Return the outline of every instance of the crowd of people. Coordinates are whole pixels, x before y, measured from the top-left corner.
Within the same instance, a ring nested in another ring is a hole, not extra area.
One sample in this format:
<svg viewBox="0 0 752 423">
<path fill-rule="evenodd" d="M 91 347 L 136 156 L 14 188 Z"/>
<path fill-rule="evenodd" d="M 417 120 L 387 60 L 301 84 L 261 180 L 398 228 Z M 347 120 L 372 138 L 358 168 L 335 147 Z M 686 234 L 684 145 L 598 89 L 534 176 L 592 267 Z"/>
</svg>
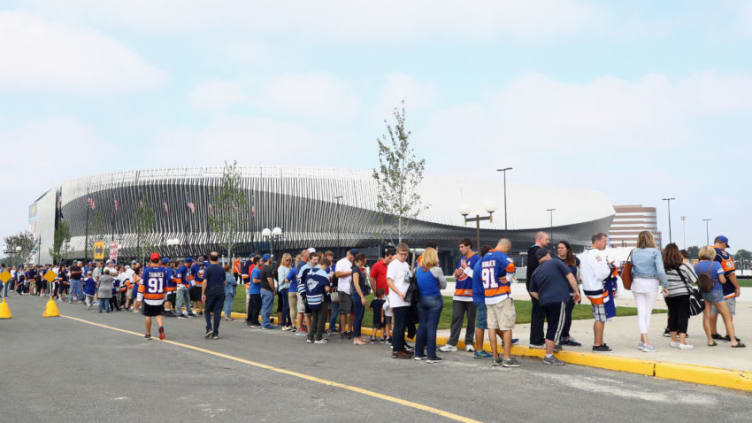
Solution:
<svg viewBox="0 0 752 423">
<path fill-rule="evenodd" d="M 10 266 L 11 279 L 0 288 L 3 297 L 13 290 L 19 295 L 48 295 L 61 301 L 84 304 L 89 309 L 97 305 L 98 312 L 139 311 L 145 316 L 145 339 L 151 339 L 152 318 L 156 319 L 160 339 L 166 339 L 163 316 L 183 319 L 205 315 L 206 338 L 218 339 L 221 316 L 230 321 L 238 284 L 245 286 L 245 321 L 248 326 L 271 330 L 289 331 L 313 344 L 324 344 L 336 334 L 356 345 L 383 343 L 391 346 L 393 359 L 416 359 L 431 364 L 442 361 L 437 352 L 456 352 L 465 319 L 465 349 L 478 359 L 489 358 L 493 366 L 517 367 L 521 364 L 511 354 L 516 315 L 511 286 L 517 268 L 510 255 L 512 243 L 503 237 L 494 248 L 483 246 L 477 254 L 470 239 L 459 241 L 460 257 L 455 268 L 450 335 L 446 344 L 437 350 L 436 335 L 444 303 L 441 291 L 447 288 L 447 279 L 439 263 L 438 246 L 430 242 L 419 257 L 409 260 L 410 250 L 405 243 L 386 249 L 377 261 L 367 268 L 367 257 L 354 248 L 337 261 L 332 251 L 318 252 L 312 248 L 301 250 L 295 257 L 285 252 L 276 264 L 268 253 L 220 266 L 217 251 L 195 259 L 172 260 L 153 252 L 144 266 L 135 260 L 127 264 L 75 261 L 68 266 Z M 660 251 L 650 232 L 640 232 L 637 245 L 630 255 L 632 289 L 637 308 L 640 351 L 650 352 L 656 349 L 647 334 L 658 293 L 663 295 L 669 312 L 665 334 L 671 338 L 669 346 L 683 351 L 694 347 L 687 342 L 688 318 L 701 312 L 708 346 L 718 346 L 717 341 L 728 341 L 733 349 L 745 347 L 734 331 L 735 298 L 740 295 L 733 259 L 727 251 L 728 239 L 724 236 L 716 237 L 714 245 L 701 248 L 698 263 L 690 265 L 687 253 L 672 243 Z M 555 251 L 549 251 L 549 235 L 540 231 L 528 252 L 526 287 L 531 299 L 530 348 L 545 349 L 544 364 L 564 365 L 553 355 L 565 346 L 579 347 L 583 345 L 569 334 L 574 306 L 585 296 L 590 302 L 593 319 L 593 352 L 612 351 L 604 339 L 605 323 L 617 314 L 614 301 L 621 264 L 606 255 L 607 237 L 601 233 L 592 236 L 592 246 L 577 257 L 568 241 L 558 241 Z M 364 336 L 362 327 L 367 311 L 371 311 L 371 337 Z M 717 317 L 720 313 L 728 335 L 720 336 L 717 330 Z M 490 354 L 482 348 L 486 331 L 491 348 Z M 276 325 L 272 323 L 275 296 L 277 300 Z M 415 339 L 414 347 L 407 344 L 404 336 Z"/>
</svg>

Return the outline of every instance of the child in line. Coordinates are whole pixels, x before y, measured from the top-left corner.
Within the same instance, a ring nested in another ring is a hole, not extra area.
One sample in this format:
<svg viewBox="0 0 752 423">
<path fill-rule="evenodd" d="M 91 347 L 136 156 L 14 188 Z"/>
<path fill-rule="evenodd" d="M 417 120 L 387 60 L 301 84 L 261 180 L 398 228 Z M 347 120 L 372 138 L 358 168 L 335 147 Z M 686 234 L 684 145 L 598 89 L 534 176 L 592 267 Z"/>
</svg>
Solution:
<svg viewBox="0 0 752 423">
<path fill-rule="evenodd" d="M 87 309 L 91 309 L 93 303 L 93 299 L 96 292 L 97 287 L 95 282 L 92 276 L 92 270 L 87 273 L 87 278 L 84 283 L 85 302 Z"/>
<path fill-rule="evenodd" d="M 387 346 L 392 344 L 392 319 L 393 313 L 389 303 L 388 297 L 386 297 L 382 310 L 382 313 L 384 317 L 384 323 L 386 335 L 387 337 L 386 342 Z"/>
<path fill-rule="evenodd" d="M 386 333 L 384 330 L 384 324 L 383 307 L 385 302 L 384 297 L 386 291 L 382 288 L 377 288 L 374 293 L 375 297 L 370 304 L 370 308 L 373 313 L 373 335 L 370 343 L 375 343 L 376 338 L 378 335 L 378 331 L 381 330 L 382 334 L 382 341 L 386 341 Z"/>
</svg>

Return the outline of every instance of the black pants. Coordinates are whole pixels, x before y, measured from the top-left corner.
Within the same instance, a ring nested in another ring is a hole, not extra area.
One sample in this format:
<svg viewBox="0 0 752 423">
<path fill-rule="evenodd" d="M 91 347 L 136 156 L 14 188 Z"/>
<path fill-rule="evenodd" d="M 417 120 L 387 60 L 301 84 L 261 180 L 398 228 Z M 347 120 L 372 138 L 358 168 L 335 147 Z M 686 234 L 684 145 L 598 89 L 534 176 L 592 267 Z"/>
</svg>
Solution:
<svg viewBox="0 0 752 423">
<path fill-rule="evenodd" d="M 561 335 L 561 339 L 566 340 L 570 338 L 570 332 L 572 321 L 572 312 L 575 304 L 573 299 L 571 296 L 567 303 L 565 320 Z"/>
<path fill-rule="evenodd" d="M 308 332 L 308 339 L 312 341 L 318 341 L 322 339 L 325 325 L 325 323 L 327 320 L 328 306 L 326 302 L 322 302 L 319 309 L 311 309 L 311 327 Z"/>
<path fill-rule="evenodd" d="M 405 351 L 405 333 L 407 317 L 410 307 L 408 306 L 404 306 L 400 307 L 396 307 L 392 309 L 393 313 L 393 329 L 392 340 L 393 352 Z"/>
<path fill-rule="evenodd" d="M 246 319 L 248 324 L 257 326 L 260 325 L 259 321 L 259 317 L 262 304 L 262 299 L 260 294 L 251 294 L 249 304 L 247 319 Z"/>
<path fill-rule="evenodd" d="M 559 343 L 565 320 L 566 310 L 567 304 L 563 302 L 559 303 L 546 304 L 545 306 L 541 306 L 548 321 L 545 340 L 552 341 L 556 344 Z"/>
<path fill-rule="evenodd" d="M 531 312 L 530 343 L 532 345 L 542 345 L 545 343 L 543 327 L 544 327 L 545 313 L 539 301 L 534 298 L 531 298 L 532 306 Z"/>
<path fill-rule="evenodd" d="M 450 337 L 447 343 L 449 345 L 456 346 L 458 342 L 464 319 L 466 313 L 468 322 L 465 336 L 465 345 L 473 345 L 476 316 L 476 309 L 475 304 L 471 301 L 458 301 L 454 300 L 452 303 L 452 318 L 450 332 Z"/>
<path fill-rule="evenodd" d="M 689 295 L 681 295 L 683 296 L 668 297 L 664 298 L 668 308 L 668 331 L 687 334 L 689 315 Z"/>
<path fill-rule="evenodd" d="M 115 310 L 119 311 L 120 309 L 120 308 L 118 304 L 118 300 L 117 295 L 112 295 L 114 296 L 110 298 L 111 308 L 114 312 Z"/>
<path fill-rule="evenodd" d="M 223 290 L 217 290 L 216 292 L 212 291 L 207 292 L 206 297 L 206 303 L 204 312 L 206 324 L 206 330 L 208 333 L 211 329 L 215 336 L 219 335 L 218 331 L 221 319 L 221 315 L 225 297 Z M 212 323 L 210 313 L 214 315 L 213 326 Z"/>
</svg>

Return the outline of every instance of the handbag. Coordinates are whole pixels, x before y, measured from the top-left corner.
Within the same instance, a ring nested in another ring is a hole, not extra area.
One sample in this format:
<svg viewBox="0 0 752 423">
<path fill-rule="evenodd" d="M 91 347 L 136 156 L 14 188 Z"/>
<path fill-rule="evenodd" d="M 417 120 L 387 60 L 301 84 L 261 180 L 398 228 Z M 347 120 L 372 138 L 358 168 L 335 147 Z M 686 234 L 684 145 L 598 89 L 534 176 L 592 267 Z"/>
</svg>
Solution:
<svg viewBox="0 0 752 423">
<path fill-rule="evenodd" d="M 632 275 L 633 264 L 631 260 L 632 256 L 632 252 L 630 252 L 627 261 L 623 264 L 622 271 L 620 276 L 622 280 L 622 283 L 625 289 L 630 290 L 633 282 Z"/>
<path fill-rule="evenodd" d="M 684 283 L 686 287 L 689 292 L 689 312 L 690 316 L 695 316 L 703 313 L 705 306 L 705 302 L 701 294 L 697 289 L 693 287 L 687 282 L 682 273 L 680 268 L 676 268 L 677 272 Z"/>
</svg>

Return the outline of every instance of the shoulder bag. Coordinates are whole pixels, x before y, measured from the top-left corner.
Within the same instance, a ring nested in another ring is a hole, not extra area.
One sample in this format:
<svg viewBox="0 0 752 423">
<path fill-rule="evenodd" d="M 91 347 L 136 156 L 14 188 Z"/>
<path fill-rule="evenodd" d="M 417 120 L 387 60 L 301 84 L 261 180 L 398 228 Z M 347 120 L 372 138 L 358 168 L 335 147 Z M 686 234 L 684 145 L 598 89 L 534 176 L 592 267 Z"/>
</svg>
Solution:
<svg viewBox="0 0 752 423">
<path fill-rule="evenodd" d="M 632 281 L 633 283 L 632 274 L 633 265 L 632 260 L 632 255 L 633 249 L 629 255 L 627 261 L 623 264 L 622 271 L 620 277 L 621 277 L 624 288 L 631 291 Z"/>
<path fill-rule="evenodd" d="M 690 316 L 695 316 L 703 313 L 705 306 L 705 302 L 700 292 L 696 288 L 692 287 L 689 283 L 685 278 L 681 270 L 681 266 L 676 269 L 681 279 L 684 283 L 689 293 L 689 312 Z"/>
</svg>

